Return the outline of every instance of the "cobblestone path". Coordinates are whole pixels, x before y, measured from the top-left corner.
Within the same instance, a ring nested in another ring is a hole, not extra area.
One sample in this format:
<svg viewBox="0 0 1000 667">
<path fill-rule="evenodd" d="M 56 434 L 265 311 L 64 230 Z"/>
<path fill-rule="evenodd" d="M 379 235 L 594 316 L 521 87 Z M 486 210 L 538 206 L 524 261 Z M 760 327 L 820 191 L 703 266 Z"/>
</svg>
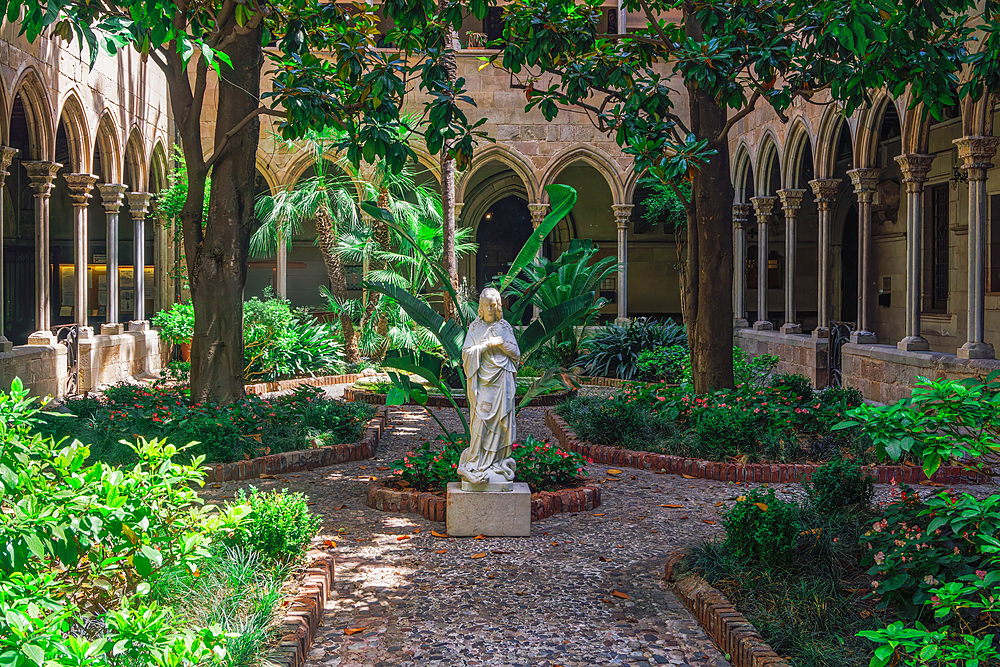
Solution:
<svg viewBox="0 0 1000 667">
<path fill-rule="evenodd" d="M 589 465 L 590 476 L 602 484 L 602 506 L 590 512 L 558 514 L 533 524 L 531 538 L 448 539 L 431 536 L 432 529 L 444 533 L 444 525 L 414 515 L 379 512 L 365 507 L 365 485 L 370 475 L 386 475 L 389 463 L 440 431 L 420 408 L 393 409 L 392 426 L 382 441 L 377 458 L 264 480 L 208 485 L 205 495 L 214 501 L 231 497 L 239 485 L 304 491 L 324 520 L 319 545 L 336 555 L 336 586 L 310 657 L 309 667 L 574 667 L 603 665 L 717 667 L 730 665 L 663 581 L 663 563 L 672 550 L 720 533 L 716 505 L 738 495 L 730 485 L 627 469 L 609 476 L 607 466 Z M 551 437 L 541 409 L 523 409 L 518 419 L 519 436 Z M 448 409 L 436 413 L 446 424 L 454 415 Z M 365 628 L 347 636 L 347 628 Z"/>
</svg>

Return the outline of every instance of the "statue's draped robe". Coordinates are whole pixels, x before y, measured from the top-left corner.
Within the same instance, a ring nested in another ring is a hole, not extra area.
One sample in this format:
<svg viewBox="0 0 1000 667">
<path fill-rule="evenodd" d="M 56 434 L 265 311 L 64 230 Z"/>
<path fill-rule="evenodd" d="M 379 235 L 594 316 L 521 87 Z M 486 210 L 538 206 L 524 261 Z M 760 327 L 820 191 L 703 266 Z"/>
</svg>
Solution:
<svg viewBox="0 0 1000 667">
<path fill-rule="evenodd" d="M 516 438 L 515 410 L 516 394 L 516 374 L 520 358 L 520 354 L 512 327 L 504 320 L 488 323 L 478 317 L 470 326 L 462 351 L 463 364 L 468 383 L 467 392 L 471 418 L 470 431 L 471 438 L 469 446 L 461 456 L 458 471 L 463 478 L 472 483 L 488 481 L 490 472 L 508 477 L 500 465 L 511 457 L 513 444 Z M 503 338 L 503 349 L 487 349 L 486 342 L 493 337 Z M 510 474 L 508 481 L 512 481 L 514 475 Z"/>
</svg>

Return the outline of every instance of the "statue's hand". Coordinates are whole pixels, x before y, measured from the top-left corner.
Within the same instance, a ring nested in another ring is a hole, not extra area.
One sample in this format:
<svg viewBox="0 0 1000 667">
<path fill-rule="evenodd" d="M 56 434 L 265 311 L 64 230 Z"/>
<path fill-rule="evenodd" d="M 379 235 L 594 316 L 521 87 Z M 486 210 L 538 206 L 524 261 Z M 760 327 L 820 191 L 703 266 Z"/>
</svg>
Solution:
<svg viewBox="0 0 1000 667">
<path fill-rule="evenodd" d="M 504 344 L 504 339 L 498 336 L 494 336 L 487 339 L 487 347 L 491 349 L 498 348 L 502 348 Z"/>
</svg>

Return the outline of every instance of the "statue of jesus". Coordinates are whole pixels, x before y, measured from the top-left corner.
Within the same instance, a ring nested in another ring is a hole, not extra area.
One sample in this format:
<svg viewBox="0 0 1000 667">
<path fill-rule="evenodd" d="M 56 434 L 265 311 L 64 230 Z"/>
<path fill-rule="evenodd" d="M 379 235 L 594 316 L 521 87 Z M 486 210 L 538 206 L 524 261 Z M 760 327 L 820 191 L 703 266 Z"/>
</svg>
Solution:
<svg viewBox="0 0 1000 667">
<path fill-rule="evenodd" d="M 467 395 L 470 412 L 471 432 L 470 445 L 462 453 L 458 469 L 464 491 L 512 491 L 516 465 L 512 457 L 512 446 L 516 438 L 515 408 L 516 396 L 516 377 L 520 354 L 512 326 L 503 318 L 501 296 L 497 289 L 487 288 L 480 295 L 478 318 L 470 325 L 462 350 L 463 367 L 467 378 Z"/>
</svg>

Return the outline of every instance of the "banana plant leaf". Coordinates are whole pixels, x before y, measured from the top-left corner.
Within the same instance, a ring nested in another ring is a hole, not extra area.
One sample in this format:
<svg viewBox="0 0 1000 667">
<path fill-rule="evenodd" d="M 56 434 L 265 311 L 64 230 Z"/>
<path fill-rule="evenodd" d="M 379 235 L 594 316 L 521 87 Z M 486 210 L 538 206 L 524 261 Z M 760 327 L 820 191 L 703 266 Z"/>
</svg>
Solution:
<svg viewBox="0 0 1000 667">
<path fill-rule="evenodd" d="M 572 327 L 590 311 L 594 304 L 595 298 L 595 293 L 591 292 L 574 298 L 559 305 L 541 312 L 535 320 L 519 334 L 515 331 L 522 359 L 526 358 L 548 340 L 567 328 Z"/>
<path fill-rule="evenodd" d="M 441 376 L 442 367 L 444 362 L 441 358 L 428 354 L 419 351 L 413 354 L 404 354 L 397 350 L 388 350 L 382 363 L 383 367 L 391 368 L 404 371 L 422 378 L 431 384 L 440 388 L 443 384 Z"/>
<path fill-rule="evenodd" d="M 411 400 L 420 405 L 426 405 L 427 401 L 427 393 L 425 388 L 419 384 L 411 381 L 409 376 L 391 372 L 387 372 L 393 384 L 387 395 L 386 402 L 386 406 L 391 406 L 406 405 Z"/>
<path fill-rule="evenodd" d="M 542 222 L 525 243 L 512 264 L 499 289 L 502 294 L 510 284 L 527 265 L 533 261 L 546 237 L 563 218 L 568 214 L 575 204 L 577 199 L 577 193 L 572 187 L 560 184 L 550 184 L 544 188 L 549 195 L 551 209 Z"/>
<path fill-rule="evenodd" d="M 399 287 L 388 283 L 373 281 L 365 281 L 365 286 L 369 289 L 394 299 L 416 324 L 430 331 L 440 343 L 452 364 L 458 366 L 461 362 L 461 351 L 465 336 L 465 327 L 460 325 L 454 320 L 446 320 L 425 302 Z"/>
<path fill-rule="evenodd" d="M 524 407 L 536 396 L 545 389 L 552 387 L 561 387 L 569 389 L 575 389 L 579 388 L 579 381 L 572 373 L 568 373 L 557 367 L 552 367 L 545 370 L 542 375 L 533 382 L 517 405 L 517 411 L 519 411 Z"/>
</svg>

